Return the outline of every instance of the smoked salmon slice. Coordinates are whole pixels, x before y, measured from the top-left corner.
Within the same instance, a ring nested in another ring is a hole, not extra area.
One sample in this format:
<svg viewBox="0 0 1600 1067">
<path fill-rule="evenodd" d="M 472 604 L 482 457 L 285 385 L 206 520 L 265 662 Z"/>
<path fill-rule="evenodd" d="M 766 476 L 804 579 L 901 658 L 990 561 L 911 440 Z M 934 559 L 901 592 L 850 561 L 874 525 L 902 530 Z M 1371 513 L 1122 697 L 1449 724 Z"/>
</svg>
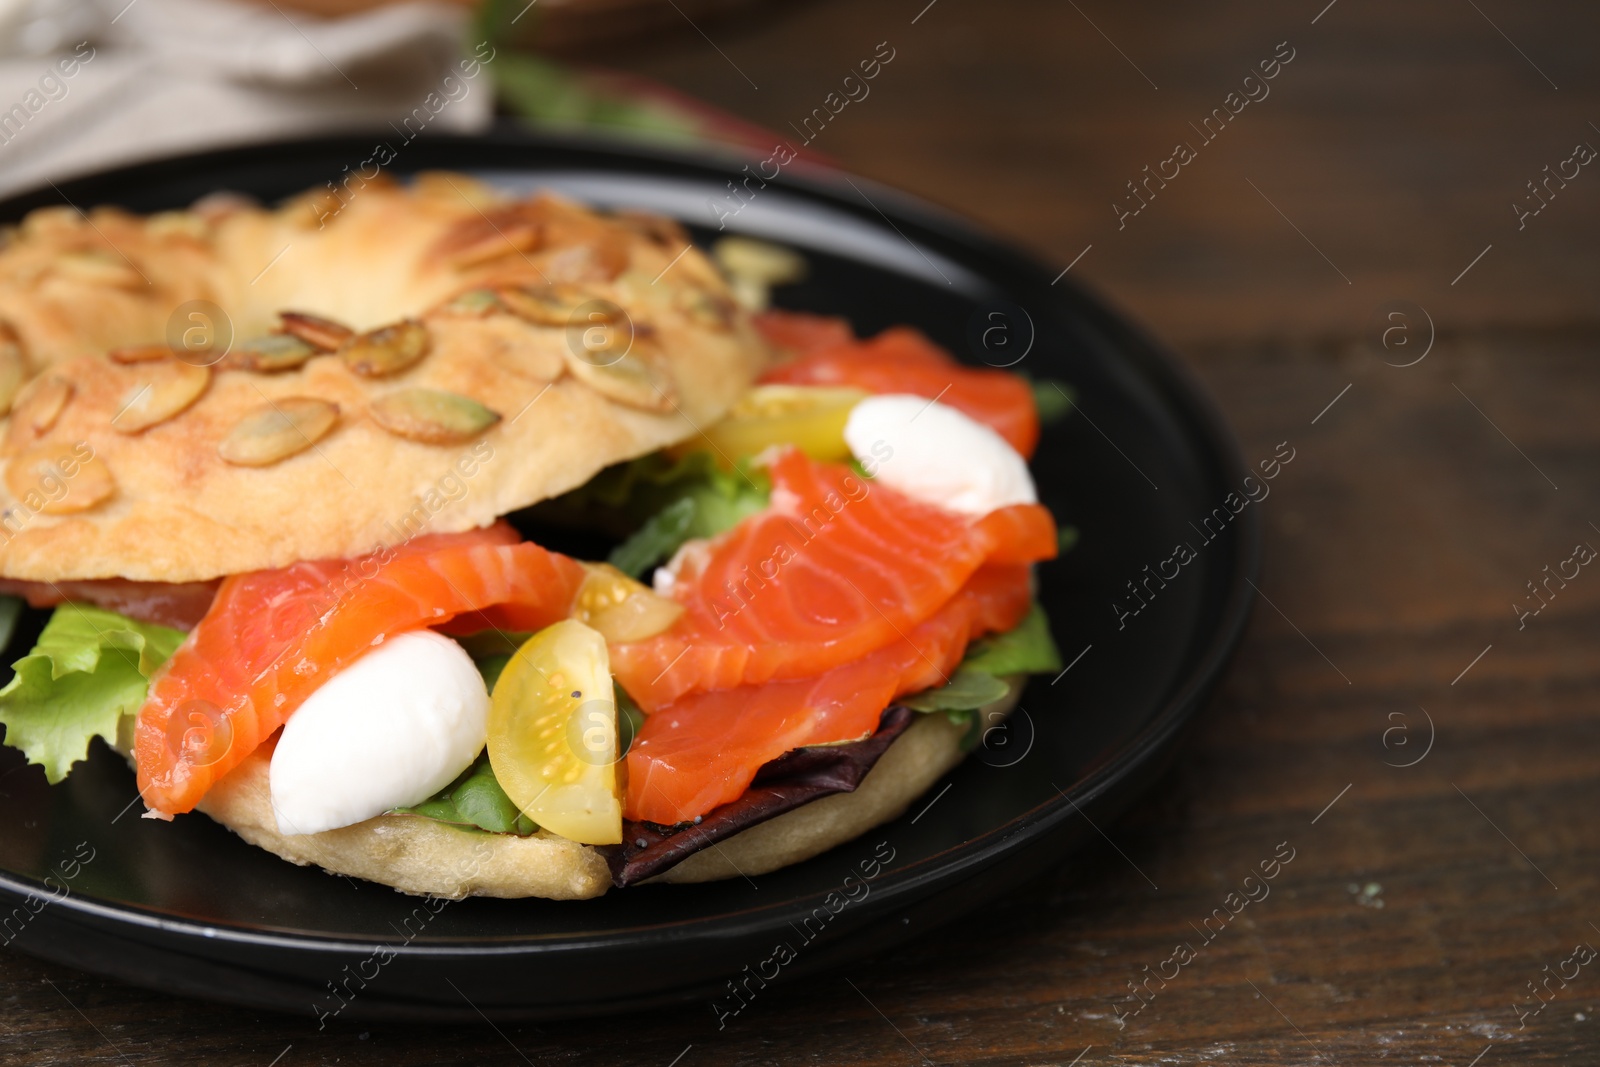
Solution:
<svg viewBox="0 0 1600 1067">
<path fill-rule="evenodd" d="M 1026 458 L 1031 456 L 1039 438 L 1039 419 L 1031 385 L 1018 375 L 994 368 L 976 368 L 962 365 L 920 332 L 907 327 L 893 327 L 868 340 L 856 340 L 842 321 L 782 312 L 767 312 L 756 320 L 759 328 L 772 343 L 801 355 L 768 371 L 761 379 L 764 383 L 853 386 L 876 394 L 912 394 L 938 400 L 992 427 Z"/>
<path fill-rule="evenodd" d="M 789 447 L 768 462 L 772 485 L 772 506 L 715 539 L 687 548 L 677 568 L 671 594 L 687 608 L 673 627 L 648 640 L 611 646 L 613 673 L 644 711 L 655 711 L 690 693 L 808 677 L 859 659 L 901 637 L 944 605 L 985 562 L 1029 563 L 1053 557 L 1058 549 L 1054 522 L 1046 509 L 1030 504 L 1005 507 L 977 521 L 916 500 L 858 476 L 847 465 L 817 462 Z"/>
<path fill-rule="evenodd" d="M 803 355 L 829 347 L 854 343 L 856 339 L 853 328 L 847 319 L 802 312 L 774 309 L 757 314 L 754 318 L 758 331 L 773 345 L 789 355 Z"/>
<path fill-rule="evenodd" d="M 152 681 L 138 717 L 135 743 L 140 791 L 149 809 L 167 816 L 191 810 L 209 788 L 275 732 L 317 687 L 391 634 L 444 623 L 460 614 L 494 608 L 497 618 L 517 629 L 535 630 L 566 617 L 586 573 L 579 562 L 526 542 L 504 522 L 464 534 L 426 535 L 360 559 L 302 562 L 283 569 L 229 577 L 220 585 L 213 606 Z"/>
<path fill-rule="evenodd" d="M 872 654 L 812 677 L 689 695 L 648 715 L 626 758 L 628 784 L 624 802 L 624 817 L 669 825 L 693 819 L 743 795 L 761 766 L 798 747 L 859 739 L 874 733 L 881 713 L 898 696 L 944 684 L 961 660 L 970 640 L 1017 626 L 1028 612 L 1031 596 L 1027 566 L 990 566 L 978 570 L 959 592 L 933 615 Z"/>
<path fill-rule="evenodd" d="M 185 583 L 147 582 L 116 578 L 84 580 L 34 581 L 0 578 L 0 595 L 20 595 L 34 608 L 54 607 L 66 602 L 87 602 L 135 619 L 185 630 L 192 629 L 209 609 L 219 584 L 217 580 Z"/>
</svg>

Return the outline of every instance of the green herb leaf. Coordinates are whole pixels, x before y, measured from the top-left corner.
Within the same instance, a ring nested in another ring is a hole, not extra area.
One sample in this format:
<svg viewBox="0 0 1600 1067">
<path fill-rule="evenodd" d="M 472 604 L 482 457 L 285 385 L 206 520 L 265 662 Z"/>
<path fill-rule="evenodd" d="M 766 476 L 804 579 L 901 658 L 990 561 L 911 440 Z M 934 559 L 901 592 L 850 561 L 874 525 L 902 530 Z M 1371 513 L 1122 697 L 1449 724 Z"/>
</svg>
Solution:
<svg viewBox="0 0 1600 1067">
<path fill-rule="evenodd" d="M 1048 673 L 1058 671 L 1062 665 L 1060 655 L 1050 632 L 1048 620 L 1041 606 L 1035 601 L 1023 622 L 1010 631 L 982 639 L 969 646 L 961 667 L 981 670 L 997 678 L 1017 674 Z"/>
<path fill-rule="evenodd" d="M 522 632 L 508 632 L 492 628 L 470 634 L 452 637 L 471 657 L 483 678 L 487 689 L 492 692 L 499 676 L 513 655 L 533 634 Z"/>
<path fill-rule="evenodd" d="M 30 762 L 42 765 L 51 784 L 64 779 L 74 763 L 86 758 L 90 741 L 95 735 L 114 742 L 120 717 L 136 713 L 145 698 L 151 673 L 171 656 L 186 635 L 179 630 L 141 622 L 90 605 L 69 603 L 58 607 L 44 628 L 32 652 L 14 664 L 15 676 L 0 692 L 0 721 L 6 728 L 5 744 L 23 751 Z"/>
<path fill-rule="evenodd" d="M 618 722 L 619 743 L 617 751 L 621 754 L 626 754 L 631 749 L 633 741 L 644 724 L 645 716 L 636 703 L 618 683 L 614 688 Z"/>
<path fill-rule="evenodd" d="M 608 561 L 624 573 L 638 578 L 651 566 L 675 552 L 688 538 L 696 517 L 698 506 L 693 496 L 684 496 L 668 505 L 649 519 L 631 536 L 609 554 Z"/>
<path fill-rule="evenodd" d="M 610 554 L 609 563 L 636 579 L 671 556 L 686 540 L 713 537 L 768 506 L 771 485 L 763 470 L 742 467 L 726 470 L 707 452 L 693 452 L 673 461 L 660 452 L 608 470 L 584 487 L 553 503 L 566 510 L 575 506 L 600 524 L 634 531 Z"/>
<path fill-rule="evenodd" d="M 946 685 L 901 698 L 898 702 L 918 711 L 926 712 L 947 711 L 973 711 L 1004 697 L 1009 693 L 1009 684 L 983 670 L 961 666 L 951 677 Z"/>
<path fill-rule="evenodd" d="M 1009 677 L 1020 674 L 1048 673 L 1060 670 L 1060 656 L 1050 632 L 1048 620 L 1041 606 L 1036 601 L 1022 622 L 1012 630 L 973 642 L 947 685 L 900 698 L 897 702 L 920 712 L 945 712 L 953 722 L 971 724 L 976 731 L 977 710 L 1006 696 L 1010 691 Z M 977 734 L 969 733 L 968 742 L 974 742 Z"/>
<path fill-rule="evenodd" d="M 486 689 L 492 692 L 501 674 L 511 658 L 511 653 L 486 656 L 474 661 L 484 680 Z"/>
<path fill-rule="evenodd" d="M 1029 381 L 1033 390 L 1035 404 L 1041 423 L 1050 424 L 1064 419 L 1076 404 L 1076 395 L 1072 387 L 1059 380 L 1050 378 L 1043 378 Z"/>
<path fill-rule="evenodd" d="M 537 830 L 536 824 L 520 811 L 503 790 L 494 774 L 486 749 L 472 765 L 447 787 L 416 806 L 393 809 L 390 814 L 419 816 L 464 827 L 498 833 L 528 836 Z"/>
</svg>

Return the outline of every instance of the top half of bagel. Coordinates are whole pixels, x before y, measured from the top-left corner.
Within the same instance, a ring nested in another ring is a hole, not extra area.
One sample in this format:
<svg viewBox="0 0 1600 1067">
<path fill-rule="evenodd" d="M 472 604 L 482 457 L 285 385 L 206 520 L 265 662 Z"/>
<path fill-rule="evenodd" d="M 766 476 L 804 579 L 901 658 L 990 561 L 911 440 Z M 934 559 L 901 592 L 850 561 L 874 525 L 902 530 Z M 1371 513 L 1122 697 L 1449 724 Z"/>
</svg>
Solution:
<svg viewBox="0 0 1600 1067">
<path fill-rule="evenodd" d="M 0 577 L 48 582 L 105 577 L 182 583 L 320 558 L 355 556 L 423 532 L 463 531 L 581 484 L 603 467 L 689 437 L 736 400 L 763 366 L 768 352 L 715 269 L 670 221 L 639 216 L 605 216 L 551 195 L 509 200 L 464 175 L 431 174 L 402 185 L 379 181 L 336 194 L 317 190 L 270 210 L 225 197 L 145 218 L 114 209 L 35 211 L 6 236 L 0 263 Z"/>
</svg>

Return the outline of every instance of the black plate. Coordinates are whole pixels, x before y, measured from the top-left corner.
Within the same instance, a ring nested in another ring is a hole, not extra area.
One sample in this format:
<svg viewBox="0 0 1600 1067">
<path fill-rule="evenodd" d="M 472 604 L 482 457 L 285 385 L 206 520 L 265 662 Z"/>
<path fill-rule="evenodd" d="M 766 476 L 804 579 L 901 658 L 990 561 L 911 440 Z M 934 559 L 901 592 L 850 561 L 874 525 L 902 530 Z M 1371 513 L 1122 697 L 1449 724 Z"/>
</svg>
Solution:
<svg viewBox="0 0 1600 1067">
<path fill-rule="evenodd" d="M 1041 569 L 1041 593 L 1070 670 L 1032 683 L 1012 723 L 897 821 L 803 864 L 753 879 L 687 887 L 640 887 L 584 902 L 474 900 L 436 904 L 283 862 L 196 814 L 165 824 L 138 819 L 131 772 L 104 747 L 55 789 L 8 748 L 0 756 L 0 898 L 0 936 L 26 952 L 167 991 L 301 1013 L 410 1020 L 570 1016 L 696 999 L 731 1011 L 730 976 L 757 992 L 763 980 L 829 968 L 922 934 L 1052 865 L 1107 823 L 1166 765 L 1183 727 L 1215 684 L 1246 622 L 1260 539 L 1255 507 L 1222 522 L 1247 473 L 1220 419 L 1179 365 L 1139 333 L 1055 272 L 942 212 L 873 184 L 791 166 L 725 224 L 803 249 L 812 267 L 808 281 L 778 293 L 782 305 L 848 316 L 862 333 L 911 322 L 965 358 L 1071 382 L 1081 409 L 1047 430 L 1033 467 L 1044 503 L 1081 534 L 1076 549 Z M 452 167 L 525 189 L 550 185 L 597 204 L 650 208 L 688 221 L 701 241 L 716 235 L 712 210 L 746 161 L 665 154 L 610 143 L 499 135 L 472 139 L 428 138 L 400 148 L 396 172 Z M 140 212 L 184 206 L 202 194 L 230 188 L 271 200 L 337 178 L 373 155 L 372 139 L 340 138 L 225 151 L 121 169 L 6 201 L 0 220 L 67 198 L 84 207 L 110 202 Z M 1197 553 L 1166 585 L 1148 576 L 1183 541 Z M 20 656 L 41 620 L 35 612 L 9 651 Z M 1112 602 L 1133 608 L 1132 581 L 1148 606 L 1121 619 Z"/>
</svg>

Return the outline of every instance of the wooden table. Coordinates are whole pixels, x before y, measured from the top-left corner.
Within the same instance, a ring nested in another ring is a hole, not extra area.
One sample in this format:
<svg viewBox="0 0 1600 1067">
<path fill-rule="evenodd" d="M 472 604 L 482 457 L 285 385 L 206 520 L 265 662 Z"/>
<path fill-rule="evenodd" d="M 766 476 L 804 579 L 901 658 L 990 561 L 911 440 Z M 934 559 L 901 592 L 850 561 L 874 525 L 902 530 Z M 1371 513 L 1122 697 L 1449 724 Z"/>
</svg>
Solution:
<svg viewBox="0 0 1600 1067">
<path fill-rule="evenodd" d="M 1600 575 L 1583 568 L 1533 617 L 1528 585 L 1600 538 L 1599 173 L 1586 165 L 1518 228 L 1527 183 L 1600 139 L 1592 5 L 1548 4 L 1538 13 L 1497 0 L 1385 5 L 1366 0 L 1142 6 L 1026 0 L 835 0 L 782 9 L 761 22 L 717 22 L 602 57 L 609 64 L 655 77 L 775 130 L 801 118 L 884 40 L 896 58 L 813 145 L 854 170 L 954 206 L 1036 250 L 1146 322 L 1203 377 L 1252 455 L 1292 437 L 1300 457 L 1268 503 L 1264 596 L 1239 657 L 1174 772 L 1110 832 L 1122 854 L 1102 844 L 985 913 L 850 973 L 806 979 L 755 1005 L 721 1033 L 703 1008 L 545 1026 L 330 1026 L 167 998 L 0 953 L 0 1059 L 15 1064 L 719 1064 L 1027 1064 L 1584 1063 L 1600 1056 L 1600 966 L 1569 963 L 1576 945 L 1599 945 Z M 1251 905 L 1133 1016 L 1128 982 L 1145 980 L 1282 841 L 1296 852 L 1265 900 Z M 1294 56 L 1209 144 L 1190 128 L 1224 101 L 1285 40 Z M 1113 204 L 1185 140 L 1196 154 L 1121 230 Z"/>
</svg>

